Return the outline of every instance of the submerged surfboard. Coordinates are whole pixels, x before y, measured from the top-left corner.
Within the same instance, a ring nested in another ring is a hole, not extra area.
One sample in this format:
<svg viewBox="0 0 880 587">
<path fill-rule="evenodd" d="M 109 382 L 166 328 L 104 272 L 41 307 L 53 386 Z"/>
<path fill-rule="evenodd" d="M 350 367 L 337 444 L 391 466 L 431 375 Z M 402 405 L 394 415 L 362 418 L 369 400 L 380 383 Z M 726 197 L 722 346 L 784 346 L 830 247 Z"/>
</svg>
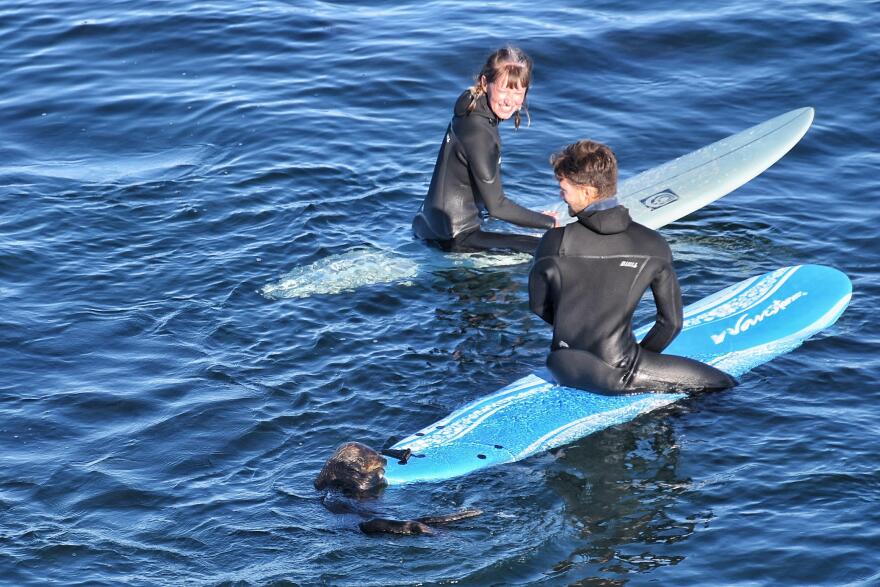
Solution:
<svg viewBox="0 0 880 587">
<path fill-rule="evenodd" d="M 812 123 L 815 110 L 808 107 L 788 112 L 683 156 L 620 182 L 617 199 L 629 209 L 632 219 L 655 229 L 675 221 L 735 190 L 761 173 L 787 153 L 804 135 Z M 423 272 L 455 266 L 477 266 L 508 265 L 527 261 L 529 256 L 521 254 L 442 254 L 422 245 L 414 249 L 404 244 L 404 251 L 360 248 L 325 258 L 308 265 L 297 267 L 277 281 L 264 286 L 261 291 L 268 298 L 299 298 L 319 294 L 335 294 L 368 285 L 410 282 Z M 571 222 L 565 203 L 554 201 L 549 208 L 559 213 L 560 222 Z"/>
<path fill-rule="evenodd" d="M 555 385 L 545 369 L 516 381 L 494 393 L 470 403 L 437 422 L 395 444 L 392 449 L 410 449 L 413 454 L 405 465 L 390 459 L 385 473 L 389 484 L 444 480 L 498 464 L 513 462 L 568 443 L 599 430 L 631 420 L 640 414 L 665 406 L 685 397 L 679 393 L 608 396 Z M 842 272 L 826 266 L 803 265 L 783 268 L 737 283 L 686 307 L 682 332 L 664 352 L 689 357 L 709 363 L 736 377 L 777 356 L 793 350 L 807 338 L 833 324 L 848 305 L 852 290 L 850 280 Z M 650 328 L 650 323 L 636 331 L 637 338 L 643 337 Z"/>
</svg>

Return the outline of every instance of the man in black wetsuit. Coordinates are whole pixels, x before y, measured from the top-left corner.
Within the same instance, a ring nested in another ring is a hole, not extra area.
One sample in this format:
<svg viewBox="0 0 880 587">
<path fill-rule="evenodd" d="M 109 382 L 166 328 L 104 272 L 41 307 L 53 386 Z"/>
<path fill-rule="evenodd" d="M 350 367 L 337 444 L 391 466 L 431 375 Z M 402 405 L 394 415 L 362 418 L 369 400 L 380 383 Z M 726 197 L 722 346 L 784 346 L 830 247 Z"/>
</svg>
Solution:
<svg viewBox="0 0 880 587">
<path fill-rule="evenodd" d="M 481 213 L 484 209 L 490 216 L 524 227 L 547 229 L 555 226 L 555 218 L 520 206 L 506 197 L 502 188 L 500 168 L 501 144 L 498 127 L 503 120 L 513 117 L 518 128 L 520 109 L 523 105 L 531 78 L 531 60 L 518 48 L 506 47 L 490 55 L 474 86 L 463 93 L 455 103 L 453 119 L 448 127 L 438 155 L 428 193 L 412 224 L 415 235 L 448 251 L 467 251 L 502 249 L 533 253 L 539 241 L 537 236 L 509 233 L 483 231 Z"/>
<path fill-rule="evenodd" d="M 607 394 L 646 392 L 691 391 L 727 388 L 737 384 L 729 375 L 709 365 L 684 357 L 660 354 L 681 330 L 683 320 L 681 295 L 668 244 L 657 232 L 632 221 L 626 208 L 616 201 L 617 161 L 610 147 L 590 141 L 581 141 L 567 147 L 551 158 L 562 196 L 576 221 L 565 227 L 549 230 L 540 241 L 528 279 L 531 310 L 553 326 L 553 340 L 547 366 L 559 384 Z M 640 299 L 650 286 L 657 310 L 655 325 L 640 343 L 636 342 L 632 329 L 632 317 Z"/>
</svg>

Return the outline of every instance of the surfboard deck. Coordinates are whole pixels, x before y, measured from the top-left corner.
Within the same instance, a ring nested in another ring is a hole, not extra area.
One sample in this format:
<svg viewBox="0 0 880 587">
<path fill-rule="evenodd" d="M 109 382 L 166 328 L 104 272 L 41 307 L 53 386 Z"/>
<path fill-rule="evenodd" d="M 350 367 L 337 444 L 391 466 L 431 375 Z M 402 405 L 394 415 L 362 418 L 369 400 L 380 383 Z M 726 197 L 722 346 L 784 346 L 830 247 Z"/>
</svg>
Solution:
<svg viewBox="0 0 880 587">
<path fill-rule="evenodd" d="M 812 123 L 814 110 L 808 106 L 786 113 L 620 182 L 618 189 L 618 200 L 628 208 L 633 219 L 652 228 L 659 228 L 677 220 L 733 191 L 765 170 L 787 153 L 804 135 Z M 269 299 L 298 298 L 354 291 L 361 287 L 380 284 L 409 284 L 422 273 L 456 266 L 473 267 L 503 266 L 522 263 L 529 258 L 524 254 L 458 253 L 441 254 L 420 243 L 407 243 L 396 249 L 377 249 L 362 247 L 327 257 L 310 264 L 296 267 L 276 281 L 265 285 L 260 292 Z M 565 202 L 553 202 L 543 208 L 556 211 L 562 223 L 571 222 Z"/>
<path fill-rule="evenodd" d="M 675 221 L 735 190 L 764 171 L 788 152 L 804 135 L 812 123 L 815 109 L 806 107 L 788 112 L 620 182 L 618 188 L 618 201 L 629 209 L 631 217 L 637 222 L 656 229 Z M 563 201 L 550 208 L 559 214 L 560 222 L 567 223 L 573 221 Z"/>
<path fill-rule="evenodd" d="M 618 396 L 608 396 L 555 385 L 547 370 L 539 370 L 485 397 L 473 401 L 444 418 L 395 444 L 394 449 L 410 449 L 413 455 L 405 465 L 391 460 L 385 470 L 390 485 L 422 481 L 441 481 L 499 464 L 513 462 L 568 443 L 605 428 L 628 421 L 643 413 L 668 405 L 685 397 L 679 393 L 646 393 Z M 759 365 L 794 349 L 809 337 L 833 324 L 848 305 L 852 290 L 850 281 L 845 274 L 833 268 L 817 265 L 803 265 L 783 268 L 732 285 L 685 308 L 683 330 L 665 352 L 689 357 L 709 363 L 737 377 Z M 637 339 L 643 337 L 650 328 L 650 323 L 636 331 Z"/>
</svg>

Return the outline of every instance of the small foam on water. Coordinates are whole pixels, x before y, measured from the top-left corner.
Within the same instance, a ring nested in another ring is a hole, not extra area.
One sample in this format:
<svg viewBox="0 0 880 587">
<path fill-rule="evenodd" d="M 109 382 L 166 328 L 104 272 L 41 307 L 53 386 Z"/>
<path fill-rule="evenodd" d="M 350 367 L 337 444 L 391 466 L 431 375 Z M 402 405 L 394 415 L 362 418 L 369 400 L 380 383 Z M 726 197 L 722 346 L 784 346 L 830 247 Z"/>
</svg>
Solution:
<svg viewBox="0 0 880 587">
<path fill-rule="evenodd" d="M 529 263 L 532 259 L 532 255 L 524 253 L 459 253 L 447 255 L 451 260 L 453 266 L 464 267 L 476 269 L 509 266 Z"/>
<path fill-rule="evenodd" d="M 408 255 L 381 250 L 361 248 L 330 256 L 308 265 L 297 267 L 274 283 L 267 284 L 259 291 L 269 299 L 303 298 L 315 295 L 349 292 L 365 286 L 393 283 L 407 286 L 424 270 L 458 267 L 481 269 L 525 264 L 531 261 L 532 256 L 524 253 L 469 253 L 443 254 L 419 261 Z"/>
<path fill-rule="evenodd" d="M 271 299 L 294 298 L 302 298 L 322 294 L 336 294 L 347 291 L 352 291 L 362 286 L 389 283 L 396 283 L 402 285 L 410 285 L 408 281 L 419 274 L 419 264 L 409 258 L 380 251 L 365 249 L 356 249 L 337 255 L 332 255 L 308 265 L 297 267 L 276 282 L 265 285 L 260 291 L 266 297 Z"/>
</svg>

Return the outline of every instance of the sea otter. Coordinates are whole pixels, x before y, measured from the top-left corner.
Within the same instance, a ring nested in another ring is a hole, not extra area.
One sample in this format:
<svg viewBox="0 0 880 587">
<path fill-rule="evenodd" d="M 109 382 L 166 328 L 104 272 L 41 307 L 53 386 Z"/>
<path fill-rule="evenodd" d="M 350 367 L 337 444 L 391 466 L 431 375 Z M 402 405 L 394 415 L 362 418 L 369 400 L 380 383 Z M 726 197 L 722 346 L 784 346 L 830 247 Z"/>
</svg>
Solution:
<svg viewBox="0 0 880 587">
<path fill-rule="evenodd" d="M 360 499 L 378 496 L 387 485 L 384 475 L 387 460 L 376 451 L 365 445 L 355 442 L 348 442 L 339 447 L 323 467 L 314 482 L 315 488 L 320 491 L 339 491 L 345 496 Z M 438 516 L 421 517 L 414 520 L 399 520 L 384 518 L 373 518 L 359 524 L 361 531 L 368 534 L 385 533 L 408 535 L 432 534 L 431 526 L 450 523 L 480 515 L 483 511 L 476 509 L 466 509 L 456 513 Z M 408 452 L 394 455 L 405 460 L 408 456 Z"/>
<path fill-rule="evenodd" d="M 333 489 L 338 490 L 348 496 L 357 497 L 376 496 L 387 484 L 384 475 L 387 462 L 379 453 L 367 446 L 356 442 L 349 442 L 340 446 L 326 463 L 313 483 L 317 490 Z"/>
</svg>

